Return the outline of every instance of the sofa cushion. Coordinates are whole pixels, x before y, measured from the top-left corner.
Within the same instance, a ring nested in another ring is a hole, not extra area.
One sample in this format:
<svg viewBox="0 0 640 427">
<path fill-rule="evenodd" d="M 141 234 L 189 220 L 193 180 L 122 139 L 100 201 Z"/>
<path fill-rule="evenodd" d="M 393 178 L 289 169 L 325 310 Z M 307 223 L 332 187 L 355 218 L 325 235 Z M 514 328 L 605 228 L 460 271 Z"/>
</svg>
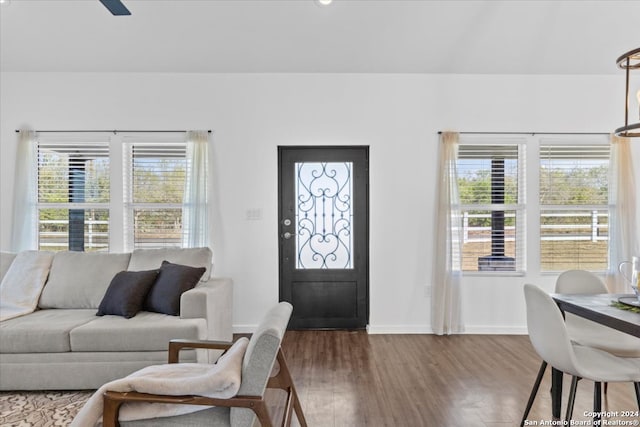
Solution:
<svg viewBox="0 0 640 427">
<path fill-rule="evenodd" d="M 44 353 L 67 352 L 71 350 L 69 333 L 73 328 L 90 322 L 95 319 L 95 309 L 53 309 L 51 310 L 40 310 L 24 316 L 5 321 L 0 323 L 0 341 L 3 353 Z"/>
<path fill-rule="evenodd" d="M 142 311 L 138 313 L 135 317 L 128 319 L 118 316 L 107 315 L 99 317 L 72 330 L 70 334 L 71 347 L 72 351 L 92 352 L 107 351 L 148 351 L 167 350 L 169 340 L 174 338 L 191 339 L 204 339 L 206 332 L 206 319 L 182 319 L 178 317 Z"/>
<path fill-rule="evenodd" d="M 128 253 L 120 254 L 88 252 L 57 252 L 53 260 L 49 277 L 41 296 L 38 307 L 45 308 L 98 308 L 113 277 L 119 272 L 127 269 L 130 257 Z"/>
<path fill-rule="evenodd" d="M 163 261 L 158 277 L 146 297 L 145 305 L 145 310 L 155 312 L 178 316 L 180 313 L 180 298 L 183 293 L 195 287 L 201 277 L 205 272 L 205 267 L 192 267 Z"/>
<path fill-rule="evenodd" d="M 98 316 L 107 315 L 118 315 L 126 318 L 130 318 L 136 315 L 142 308 L 149 291 L 154 284 L 158 276 L 159 270 L 148 270 L 146 271 L 123 271 L 116 274 L 110 284 L 100 304 L 97 314 Z"/>
<path fill-rule="evenodd" d="M 0 282 L 1 282 L 17 254 L 16 253 L 6 252 L 0 252 Z"/>
<path fill-rule="evenodd" d="M 156 269 L 160 268 L 163 261 L 168 261 L 172 263 L 185 265 L 193 267 L 205 267 L 206 271 L 203 275 L 200 280 L 205 281 L 209 280 L 213 266 L 212 265 L 212 253 L 210 249 L 206 247 L 204 248 L 171 248 L 149 249 L 137 249 L 133 251 L 127 270 L 132 271 L 136 271 Z"/>
</svg>

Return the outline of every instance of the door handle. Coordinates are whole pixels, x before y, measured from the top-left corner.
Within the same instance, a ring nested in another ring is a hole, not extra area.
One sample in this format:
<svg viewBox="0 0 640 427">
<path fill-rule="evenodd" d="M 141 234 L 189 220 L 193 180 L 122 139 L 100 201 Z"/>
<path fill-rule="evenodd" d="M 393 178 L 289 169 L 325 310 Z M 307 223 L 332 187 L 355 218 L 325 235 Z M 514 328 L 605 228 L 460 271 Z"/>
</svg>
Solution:
<svg viewBox="0 0 640 427">
<path fill-rule="evenodd" d="M 296 234 L 294 233 L 286 232 L 281 236 L 285 239 L 289 239 Z"/>
</svg>

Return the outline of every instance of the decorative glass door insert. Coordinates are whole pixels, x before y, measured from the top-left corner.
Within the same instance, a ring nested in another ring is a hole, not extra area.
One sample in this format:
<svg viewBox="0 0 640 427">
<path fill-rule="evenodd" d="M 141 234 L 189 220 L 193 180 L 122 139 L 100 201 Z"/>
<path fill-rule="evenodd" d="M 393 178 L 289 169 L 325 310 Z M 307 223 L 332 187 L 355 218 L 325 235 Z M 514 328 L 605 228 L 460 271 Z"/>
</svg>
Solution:
<svg viewBox="0 0 640 427">
<path fill-rule="evenodd" d="M 296 241 L 296 269 L 353 269 L 352 257 L 353 243 L 352 227 L 353 217 L 352 195 L 353 191 L 352 174 L 353 162 L 296 162 L 295 167 L 295 219 Z"/>
</svg>

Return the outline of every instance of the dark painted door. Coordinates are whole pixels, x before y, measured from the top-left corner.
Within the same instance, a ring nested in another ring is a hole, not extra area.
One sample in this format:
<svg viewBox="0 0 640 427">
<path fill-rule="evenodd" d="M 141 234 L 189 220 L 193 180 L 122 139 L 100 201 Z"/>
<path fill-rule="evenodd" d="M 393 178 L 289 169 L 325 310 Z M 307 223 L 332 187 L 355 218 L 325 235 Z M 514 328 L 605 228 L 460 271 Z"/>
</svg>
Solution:
<svg viewBox="0 0 640 427">
<path fill-rule="evenodd" d="M 368 146 L 348 147 L 279 147 L 279 224 L 280 300 L 291 302 L 294 308 L 289 327 L 293 329 L 364 329 L 368 322 L 369 301 L 368 290 Z"/>
</svg>

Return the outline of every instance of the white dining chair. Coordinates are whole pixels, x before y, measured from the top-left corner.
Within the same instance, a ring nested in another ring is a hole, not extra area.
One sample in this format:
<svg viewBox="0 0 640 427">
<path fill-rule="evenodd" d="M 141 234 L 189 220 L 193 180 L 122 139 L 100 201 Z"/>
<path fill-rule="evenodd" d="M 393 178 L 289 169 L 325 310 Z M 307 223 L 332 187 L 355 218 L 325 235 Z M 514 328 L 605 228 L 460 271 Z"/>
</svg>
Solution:
<svg viewBox="0 0 640 427">
<path fill-rule="evenodd" d="M 621 357 L 594 347 L 580 345 L 571 341 L 562 314 L 550 295 L 533 285 L 527 283 L 524 287 L 527 315 L 527 323 L 530 340 L 535 350 L 545 363 L 562 372 L 576 377 L 594 381 L 594 413 L 599 413 L 601 409 L 601 390 L 600 383 L 605 382 L 633 382 L 638 405 L 640 409 L 640 358 Z M 544 370 L 541 369 L 532 390 L 527 408 L 521 425 L 523 425 L 534 398 L 537 393 Z M 575 399 L 576 387 L 572 383 L 566 417 L 566 421 L 570 420 Z"/>
<path fill-rule="evenodd" d="M 565 320 L 567 331 L 572 342 L 578 344 L 597 348 L 621 357 L 631 357 L 640 358 L 640 339 L 573 314 L 565 313 Z M 569 270 L 560 274 L 556 281 L 555 292 L 561 294 L 608 294 L 608 289 L 599 277 L 589 271 L 581 270 Z"/>
</svg>

